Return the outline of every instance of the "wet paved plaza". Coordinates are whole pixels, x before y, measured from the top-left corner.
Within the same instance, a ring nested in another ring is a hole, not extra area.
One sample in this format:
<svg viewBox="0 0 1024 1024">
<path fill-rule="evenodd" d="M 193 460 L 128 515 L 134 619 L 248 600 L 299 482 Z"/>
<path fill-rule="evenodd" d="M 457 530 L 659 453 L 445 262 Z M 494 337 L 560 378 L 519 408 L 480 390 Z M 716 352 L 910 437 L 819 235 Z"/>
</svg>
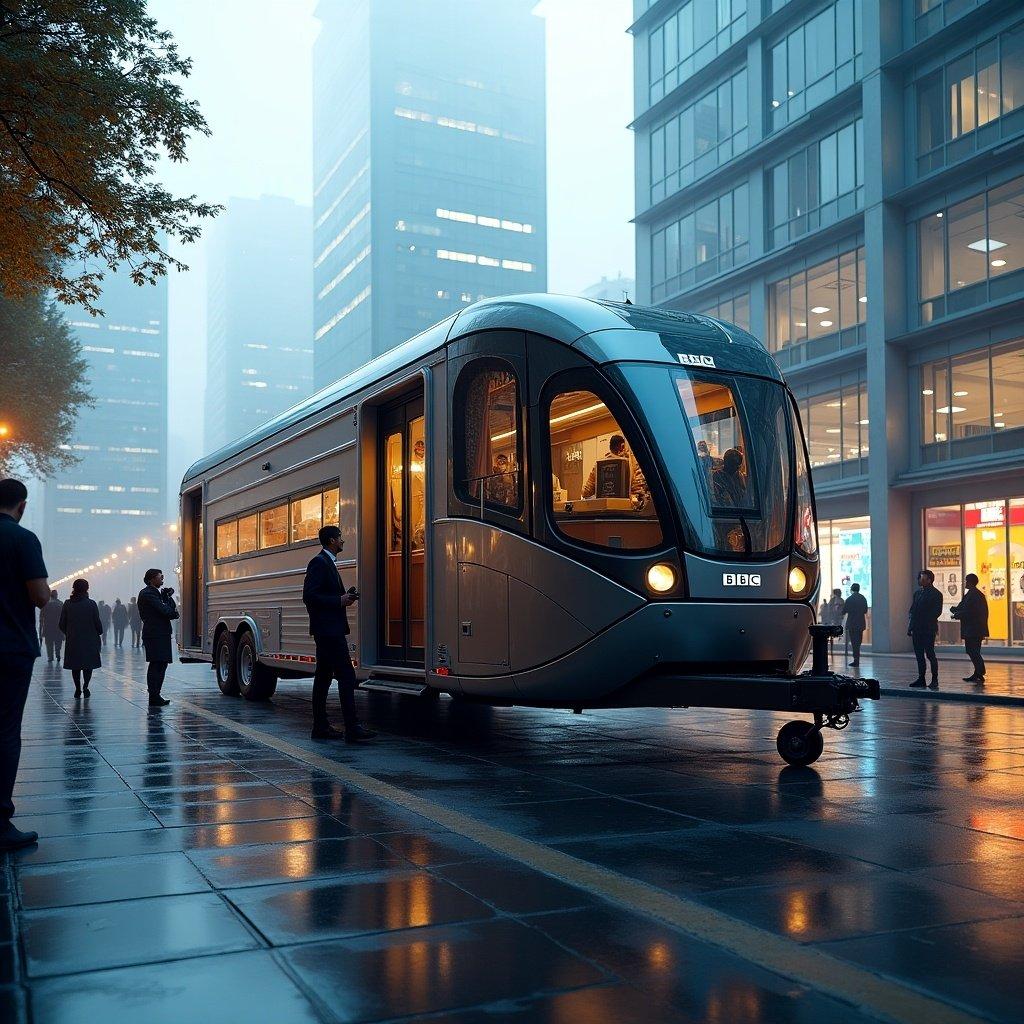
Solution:
<svg viewBox="0 0 1024 1024">
<path fill-rule="evenodd" d="M 868 709 L 843 733 L 827 733 L 824 756 L 810 769 L 787 768 L 775 752 L 775 733 L 787 716 L 767 713 L 682 711 L 561 712 L 488 708 L 360 694 L 361 713 L 381 734 L 374 744 L 352 748 L 309 740 L 309 682 L 283 682 L 271 705 L 220 696 L 208 666 L 172 666 L 166 691 L 171 707 L 148 711 L 140 657 L 108 649 L 89 701 L 75 701 L 69 676 L 38 664 L 25 724 L 17 823 L 40 831 L 39 847 L 3 859 L 0 877 L 0 1020 L 46 1022 L 316 1021 L 553 1022 L 797 1022 L 1021 1020 L 1024 992 L 1024 707 L 894 697 Z"/>
</svg>

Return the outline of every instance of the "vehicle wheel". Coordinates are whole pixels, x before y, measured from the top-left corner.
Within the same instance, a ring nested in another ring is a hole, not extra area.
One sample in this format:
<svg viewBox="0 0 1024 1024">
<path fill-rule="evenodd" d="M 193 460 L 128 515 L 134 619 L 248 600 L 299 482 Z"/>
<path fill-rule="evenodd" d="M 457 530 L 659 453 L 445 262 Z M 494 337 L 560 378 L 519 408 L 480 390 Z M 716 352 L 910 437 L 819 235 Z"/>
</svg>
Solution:
<svg viewBox="0 0 1024 1024">
<path fill-rule="evenodd" d="M 255 640 L 251 633 L 243 632 L 237 643 L 237 654 L 236 659 L 238 686 L 242 696 L 251 701 L 264 701 L 269 699 L 275 691 L 277 683 L 277 675 L 265 666 L 259 663 Z"/>
<path fill-rule="evenodd" d="M 229 629 L 224 629 L 219 636 L 214 651 L 214 668 L 219 688 L 224 695 L 231 696 L 237 696 L 240 692 L 238 682 L 236 664 L 236 642 L 234 634 Z"/>
<path fill-rule="evenodd" d="M 813 724 L 805 721 L 791 721 L 781 728 L 777 737 L 777 748 L 780 755 L 788 764 L 796 766 L 808 766 L 818 759 L 823 751 L 823 738 L 820 730 L 815 730 Z"/>
</svg>

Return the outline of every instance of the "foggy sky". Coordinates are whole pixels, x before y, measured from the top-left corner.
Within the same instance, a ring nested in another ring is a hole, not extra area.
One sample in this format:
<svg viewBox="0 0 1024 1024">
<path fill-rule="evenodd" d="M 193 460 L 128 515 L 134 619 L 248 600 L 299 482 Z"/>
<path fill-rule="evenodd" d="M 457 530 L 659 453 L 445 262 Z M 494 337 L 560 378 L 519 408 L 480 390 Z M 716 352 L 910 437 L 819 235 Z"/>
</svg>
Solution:
<svg viewBox="0 0 1024 1024">
<path fill-rule="evenodd" d="M 194 59 L 193 73 L 185 84 L 186 95 L 198 100 L 214 135 L 191 142 L 186 164 L 164 163 L 161 177 L 174 192 L 225 204 L 232 196 L 282 195 L 304 203 L 311 203 L 311 47 L 317 31 L 313 0 L 149 0 L 149 12 L 174 35 L 182 53 Z M 536 10 L 547 22 L 549 291 L 576 293 L 604 276 L 633 275 L 633 139 L 626 127 L 632 117 L 632 42 L 625 30 L 631 19 L 632 0 L 541 0 Z M 191 267 L 189 273 L 171 275 L 169 294 L 169 493 L 175 495 L 184 469 L 203 453 L 201 410 L 205 376 L 205 251 L 203 243 L 173 250 Z"/>
</svg>

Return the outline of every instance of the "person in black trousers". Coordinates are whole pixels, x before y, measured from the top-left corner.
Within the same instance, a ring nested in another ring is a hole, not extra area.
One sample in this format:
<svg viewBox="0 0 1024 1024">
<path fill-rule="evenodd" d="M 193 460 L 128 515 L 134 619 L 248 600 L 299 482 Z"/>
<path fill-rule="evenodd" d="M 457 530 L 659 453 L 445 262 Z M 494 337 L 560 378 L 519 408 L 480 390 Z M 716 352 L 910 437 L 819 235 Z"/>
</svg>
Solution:
<svg viewBox="0 0 1024 1024">
<path fill-rule="evenodd" d="M 73 582 L 71 598 L 62 605 L 59 627 L 66 640 L 65 645 L 63 667 L 71 671 L 75 686 L 75 698 L 81 698 L 84 679 L 84 697 L 90 697 L 89 687 L 93 671 L 101 667 L 101 647 L 102 624 L 97 604 L 88 597 L 89 583 L 84 579 L 78 579 Z"/>
<path fill-rule="evenodd" d="M 313 686 L 313 725 L 311 735 L 312 739 L 342 739 L 349 744 L 373 738 L 375 733 L 358 726 L 354 695 L 356 678 L 349 654 L 346 637 L 350 632 L 346 609 L 358 600 L 358 593 L 353 589 L 345 591 L 336 564 L 336 557 L 344 545 L 338 526 L 325 526 L 318 532 L 322 549 L 308 564 L 303 587 L 303 600 L 309 616 L 310 634 L 314 637 L 316 653 L 316 667 Z M 338 680 L 344 727 L 344 734 L 332 728 L 328 720 L 326 700 L 333 678 Z"/>
<path fill-rule="evenodd" d="M 28 492 L 22 481 L 4 478 L 0 483 L 0 851 L 15 849 L 35 843 L 39 837 L 35 831 L 21 831 L 12 821 L 15 809 L 12 796 L 20 760 L 21 746 L 21 725 L 35 659 L 41 655 L 36 631 L 35 610 L 43 608 L 51 598 L 39 538 L 19 525 L 26 507 Z"/>
<path fill-rule="evenodd" d="M 851 583 L 851 595 L 844 602 L 841 618 L 845 615 L 845 629 L 852 648 L 852 660 L 849 667 L 859 667 L 860 653 L 863 635 L 866 628 L 866 617 L 868 610 L 868 605 L 866 599 L 860 592 L 860 583 Z"/>
<path fill-rule="evenodd" d="M 973 665 L 973 673 L 963 681 L 976 683 L 979 688 L 983 686 L 986 670 L 985 663 L 981 653 L 983 639 L 989 636 L 987 599 L 982 591 L 978 589 L 979 577 L 971 572 L 964 577 L 965 591 L 961 602 L 951 610 L 951 614 L 960 622 L 961 638 L 964 642 L 965 650 Z"/>
<path fill-rule="evenodd" d="M 162 588 L 164 577 L 160 569 L 148 569 L 144 577 L 145 587 L 138 595 L 137 604 L 142 620 L 142 641 L 148 666 L 147 679 L 150 707 L 162 707 L 168 705 L 169 701 L 160 695 L 167 667 L 172 662 L 172 631 L 171 622 L 179 617 L 171 588 Z"/>
<path fill-rule="evenodd" d="M 938 621 L 943 609 L 942 595 L 934 586 L 934 575 L 929 569 L 922 569 L 918 575 L 919 588 L 915 591 L 909 613 L 908 634 L 912 639 L 918 667 L 918 678 L 909 686 L 921 688 L 927 685 L 932 689 L 938 689 L 938 668 L 935 650 L 935 640 L 938 630 Z M 926 658 L 931 668 L 931 683 L 926 685 L 925 676 L 925 664 Z"/>
<path fill-rule="evenodd" d="M 57 590 L 52 590 L 50 594 L 50 601 L 39 611 L 39 638 L 41 643 L 45 641 L 48 665 L 56 661 L 60 663 L 63 638 L 59 625 L 62 607 Z"/>
<path fill-rule="evenodd" d="M 132 638 L 132 649 L 140 647 L 141 643 L 141 632 L 142 624 L 139 612 L 136 598 L 132 597 L 128 608 L 129 620 Z"/>
<path fill-rule="evenodd" d="M 129 615 L 127 609 L 122 603 L 120 599 L 116 599 L 114 608 L 112 610 L 112 623 L 114 630 L 114 645 L 117 649 L 123 647 L 123 643 L 125 630 L 129 623 Z"/>
</svg>

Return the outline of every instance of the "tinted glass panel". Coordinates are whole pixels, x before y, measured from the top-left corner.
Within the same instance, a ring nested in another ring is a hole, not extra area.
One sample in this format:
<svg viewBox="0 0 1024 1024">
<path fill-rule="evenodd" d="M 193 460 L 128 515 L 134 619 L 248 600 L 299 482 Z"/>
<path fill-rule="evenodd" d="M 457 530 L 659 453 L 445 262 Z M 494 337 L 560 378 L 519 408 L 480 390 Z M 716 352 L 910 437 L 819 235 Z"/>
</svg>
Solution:
<svg viewBox="0 0 1024 1024">
<path fill-rule="evenodd" d="M 232 521 L 225 523 L 218 523 L 216 530 L 216 555 L 217 559 L 231 557 L 238 553 L 237 536 L 237 521 Z"/>
<path fill-rule="evenodd" d="M 293 499 L 291 503 L 291 539 L 292 543 L 316 539 L 322 523 L 321 516 L 321 491 L 314 494 Z"/>
<path fill-rule="evenodd" d="M 257 516 L 253 514 L 242 518 L 238 522 L 238 554 L 256 552 L 258 545 Z"/>
<path fill-rule="evenodd" d="M 273 508 L 264 510 L 259 513 L 260 549 L 267 548 L 288 544 L 288 504 L 283 504 Z"/>
</svg>

